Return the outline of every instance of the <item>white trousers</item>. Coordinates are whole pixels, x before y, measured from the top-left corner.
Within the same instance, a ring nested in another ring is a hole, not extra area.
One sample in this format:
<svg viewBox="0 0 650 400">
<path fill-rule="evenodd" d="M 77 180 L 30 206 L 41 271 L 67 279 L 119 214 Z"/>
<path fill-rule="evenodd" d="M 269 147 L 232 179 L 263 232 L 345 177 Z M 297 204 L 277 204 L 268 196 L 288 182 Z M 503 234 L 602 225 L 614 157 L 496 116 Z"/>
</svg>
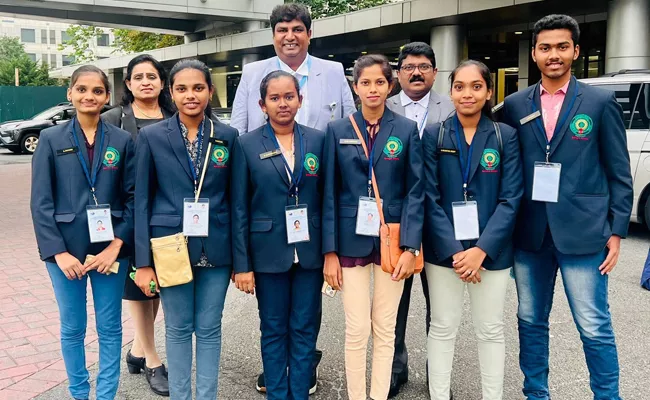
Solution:
<svg viewBox="0 0 650 400">
<path fill-rule="evenodd" d="M 482 386 L 483 400 L 501 400 L 503 396 L 503 389 L 505 358 L 504 321 L 503 317 L 506 292 L 510 276 L 509 269 L 497 271 L 481 271 L 482 282 L 478 284 L 467 284 L 461 281 L 453 269 L 427 263 L 425 266 L 427 275 L 431 306 L 431 324 L 428 338 L 429 388 L 431 400 L 449 400 L 451 375 L 454 355 L 455 342 L 463 311 L 463 299 L 466 286 L 470 295 L 472 319 L 478 342 L 478 348 Z"/>
</svg>

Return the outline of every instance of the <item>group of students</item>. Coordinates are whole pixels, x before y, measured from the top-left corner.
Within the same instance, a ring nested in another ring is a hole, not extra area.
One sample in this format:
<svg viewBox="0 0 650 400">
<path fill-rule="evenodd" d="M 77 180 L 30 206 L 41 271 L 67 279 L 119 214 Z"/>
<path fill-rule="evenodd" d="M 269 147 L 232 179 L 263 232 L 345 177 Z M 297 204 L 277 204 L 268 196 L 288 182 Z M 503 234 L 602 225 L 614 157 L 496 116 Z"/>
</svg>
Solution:
<svg viewBox="0 0 650 400">
<path fill-rule="evenodd" d="M 633 198 L 622 111 L 612 95 L 571 78 L 571 64 L 578 56 L 579 25 L 570 17 L 551 15 L 535 24 L 533 56 L 543 75 L 541 83 L 505 99 L 502 122 L 494 122 L 490 104 L 495 89 L 489 68 L 479 61 L 463 61 L 450 75 L 450 100 L 430 90 L 436 75 L 434 51 L 422 42 L 404 46 L 397 67 L 402 93 L 389 99 L 396 82 L 391 65 L 383 55 L 363 55 L 354 63 L 353 86 L 362 106 L 356 111 L 341 65 L 308 55 L 311 20 L 303 5 L 289 4 L 276 7 L 271 20 L 277 57 L 246 65 L 237 94 L 230 128 L 213 117 L 209 102 L 214 90 L 208 66 L 197 60 L 180 60 L 168 74 L 151 56 L 136 56 L 127 69 L 124 105 L 99 117 L 110 96 L 106 75 L 94 66 L 82 66 L 73 73 L 67 95 L 77 111 L 75 119 L 44 131 L 33 159 L 31 208 L 39 251 L 50 275 L 61 314 L 61 344 L 72 398 L 89 399 L 90 386 L 84 358 L 87 278 L 92 286 L 99 341 L 98 399 L 113 399 L 118 389 L 121 351 L 121 298 L 135 300 L 136 340 L 126 359 L 131 373 L 145 371 L 153 391 L 180 400 L 192 399 L 192 335 L 196 336 L 196 399 L 216 399 L 221 349 L 221 319 L 229 283 L 258 298 L 264 373 L 257 385 L 271 399 L 307 399 L 315 390 L 316 368 L 322 354 L 316 348 L 322 309 L 322 293 L 341 291 L 345 317 L 345 367 L 349 400 L 366 400 L 367 338 L 373 337 L 370 399 L 383 400 L 393 396 L 408 379 L 404 336 L 412 276 L 420 270 L 428 299 L 428 392 L 433 400 L 448 400 L 456 334 L 461 320 L 465 287 L 469 291 L 473 321 L 478 341 L 483 400 L 502 400 L 505 362 L 504 311 L 510 268 L 514 266 L 519 302 L 520 365 L 525 376 L 524 393 L 528 399 L 548 399 L 548 322 L 557 270 L 562 272 L 567 296 L 583 341 L 595 399 L 619 400 L 617 353 L 607 304 L 607 275 L 616 264 L 621 237 L 625 237 Z M 184 284 L 159 283 L 152 241 L 176 236 L 187 242 L 191 278 Z M 153 329 L 160 294 L 164 311 L 168 370 L 155 352 Z M 391 269 L 385 261 L 379 231 L 398 225 L 400 254 Z M 96 233 L 96 223 L 103 216 L 104 231 Z M 128 277 L 131 264 L 137 272 Z"/>
</svg>

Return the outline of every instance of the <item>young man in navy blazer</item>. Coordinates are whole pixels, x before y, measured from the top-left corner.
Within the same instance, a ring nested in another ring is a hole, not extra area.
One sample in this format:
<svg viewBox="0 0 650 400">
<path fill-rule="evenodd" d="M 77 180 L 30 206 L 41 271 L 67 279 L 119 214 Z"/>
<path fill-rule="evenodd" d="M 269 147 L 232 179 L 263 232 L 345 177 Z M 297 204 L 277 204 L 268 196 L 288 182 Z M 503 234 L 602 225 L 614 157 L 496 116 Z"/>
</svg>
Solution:
<svg viewBox="0 0 650 400">
<path fill-rule="evenodd" d="M 621 239 L 626 236 L 632 207 L 633 191 L 622 108 L 616 101 L 614 92 L 589 86 L 579 82 L 571 75 L 571 64 L 579 55 L 579 26 L 573 18 L 563 15 L 550 15 L 535 23 L 532 56 L 542 74 L 542 82 L 506 98 L 503 113 L 505 122 L 518 129 L 522 154 L 525 188 L 514 236 L 515 254 L 515 272 L 519 304 L 520 365 L 525 377 L 523 391 L 528 400 L 550 399 L 548 384 L 549 364 L 549 320 L 557 271 L 561 271 L 568 301 L 583 343 L 594 399 L 619 400 L 619 369 L 617 352 L 608 303 L 608 276 L 618 261 Z"/>
</svg>

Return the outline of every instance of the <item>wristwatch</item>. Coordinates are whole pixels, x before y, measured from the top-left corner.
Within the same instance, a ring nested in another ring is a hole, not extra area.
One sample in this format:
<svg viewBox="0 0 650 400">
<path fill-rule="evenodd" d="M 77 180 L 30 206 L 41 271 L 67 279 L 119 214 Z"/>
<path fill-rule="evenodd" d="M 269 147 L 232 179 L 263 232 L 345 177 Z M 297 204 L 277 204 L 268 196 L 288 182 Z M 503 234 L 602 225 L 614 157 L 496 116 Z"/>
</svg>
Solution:
<svg viewBox="0 0 650 400">
<path fill-rule="evenodd" d="M 419 256 L 420 252 L 419 250 L 408 247 L 404 246 L 406 247 L 403 247 L 403 250 L 412 253 L 415 257 Z"/>
</svg>

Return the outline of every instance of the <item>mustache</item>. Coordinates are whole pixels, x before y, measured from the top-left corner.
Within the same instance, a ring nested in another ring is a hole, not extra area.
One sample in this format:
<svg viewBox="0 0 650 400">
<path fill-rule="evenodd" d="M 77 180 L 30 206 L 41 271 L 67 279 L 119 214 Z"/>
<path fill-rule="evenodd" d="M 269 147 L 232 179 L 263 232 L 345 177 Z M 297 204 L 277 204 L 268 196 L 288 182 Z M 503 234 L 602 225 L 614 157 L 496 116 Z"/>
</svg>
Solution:
<svg viewBox="0 0 650 400">
<path fill-rule="evenodd" d="M 410 83 L 417 82 L 425 82 L 424 78 L 420 75 L 414 75 L 409 81 Z"/>
</svg>

